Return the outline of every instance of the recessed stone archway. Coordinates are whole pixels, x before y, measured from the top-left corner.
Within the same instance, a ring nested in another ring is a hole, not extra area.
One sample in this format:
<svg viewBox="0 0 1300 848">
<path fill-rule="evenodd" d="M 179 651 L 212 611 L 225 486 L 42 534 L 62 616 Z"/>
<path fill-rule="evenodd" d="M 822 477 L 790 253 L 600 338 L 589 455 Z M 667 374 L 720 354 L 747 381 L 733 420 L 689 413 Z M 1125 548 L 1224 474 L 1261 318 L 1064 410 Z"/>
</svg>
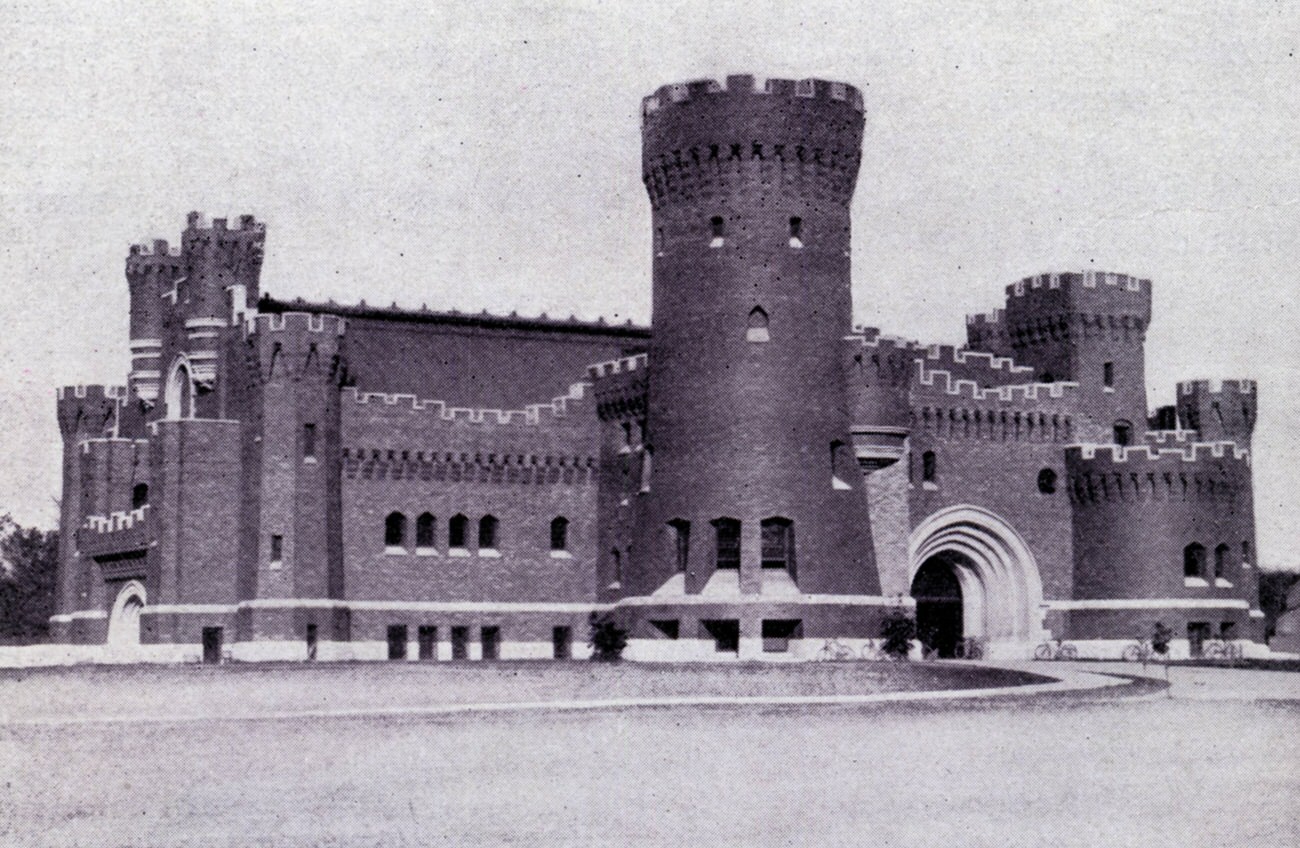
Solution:
<svg viewBox="0 0 1300 848">
<path fill-rule="evenodd" d="M 1025 653 L 1046 636 L 1042 626 L 1043 604 L 1041 578 L 1033 553 L 1011 525 L 993 512 L 973 505 L 957 505 L 940 510 L 928 517 L 913 530 L 909 542 L 909 586 L 915 580 L 922 567 L 937 556 L 946 560 L 960 584 L 961 591 L 963 636 L 984 639 L 995 655 L 1011 656 Z"/>
<path fill-rule="evenodd" d="M 110 615 L 108 624 L 107 645 L 112 650 L 139 648 L 141 641 L 141 614 L 148 598 L 144 586 L 139 580 L 131 580 L 119 590 Z"/>
<path fill-rule="evenodd" d="M 165 417 L 170 420 L 194 418 L 194 398 L 195 392 L 191 367 L 187 357 L 180 354 L 173 363 L 169 371 L 164 391 Z"/>
</svg>

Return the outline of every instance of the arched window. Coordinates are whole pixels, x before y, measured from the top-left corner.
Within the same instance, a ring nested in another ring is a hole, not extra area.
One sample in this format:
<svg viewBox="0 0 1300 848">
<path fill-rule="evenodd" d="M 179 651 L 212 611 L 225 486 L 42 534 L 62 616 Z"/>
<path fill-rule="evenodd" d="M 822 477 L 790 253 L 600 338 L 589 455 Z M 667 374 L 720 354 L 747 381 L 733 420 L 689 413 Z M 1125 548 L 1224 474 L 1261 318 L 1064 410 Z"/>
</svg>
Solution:
<svg viewBox="0 0 1300 848">
<path fill-rule="evenodd" d="M 759 306 L 755 306 L 749 313 L 746 337 L 747 342 L 770 342 L 769 321 L 766 311 Z"/>
<path fill-rule="evenodd" d="M 789 519 L 782 517 L 770 517 L 761 521 L 761 567 L 765 569 L 785 569 L 793 572 L 794 560 L 794 545 L 793 522 Z"/>
<path fill-rule="evenodd" d="M 1243 565 L 1247 567 L 1251 559 L 1250 554 L 1250 543 L 1248 540 L 1244 540 L 1241 544 L 1241 554 Z"/>
<path fill-rule="evenodd" d="M 789 220 L 789 247 L 796 248 L 803 248 L 803 225 L 802 218 L 797 216 L 792 216 Z"/>
<path fill-rule="evenodd" d="M 922 455 L 922 481 L 932 483 L 936 480 L 937 474 L 937 461 L 935 451 L 925 451 Z"/>
<path fill-rule="evenodd" d="M 1052 468 L 1044 468 L 1038 473 L 1037 484 L 1039 491 L 1045 494 L 1051 494 L 1056 491 L 1057 479 L 1057 474 Z"/>
<path fill-rule="evenodd" d="M 384 539 L 386 547 L 393 548 L 404 548 L 406 536 L 406 518 L 401 512 L 391 512 L 385 520 L 385 528 Z"/>
<path fill-rule="evenodd" d="M 486 515 L 480 519 L 478 527 L 478 548 L 481 550 L 492 550 L 496 549 L 498 540 L 498 521 L 494 516 Z"/>
<path fill-rule="evenodd" d="M 741 521 L 729 518 L 719 518 L 712 522 L 715 529 L 716 544 L 715 549 L 715 569 L 738 570 L 740 566 L 741 546 Z"/>
<path fill-rule="evenodd" d="M 192 378 L 187 362 L 183 357 L 176 360 L 168 376 L 164 398 L 166 408 L 165 415 L 168 420 L 194 418 L 194 392 Z"/>
<path fill-rule="evenodd" d="M 711 235 L 710 248 L 719 248 L 723 246 L 725 242 L 725 222 L 722 216 L 713 216 L 710 221 L 711 229 Z"/>
<path fill-rule="evenodd" d="M 1214 578 L 1221 579 L 1225 577 L 1229 546 L 1225 543 L 1221 543 L 1215 548 L 1214 571 Z"/>
<path fill-rule="evenodd" d="M 672 529 L 676 567 L 676 571 L 683 572 L 687 571 L 689 552 L 690 522 L 682 519 L 673 519 L 668 522 L 668 526 Z"/>
<path fill-rule="evenodd" d="M 567 551 L 567 538 L 569 522 L 565 517 L 555 517 L 550 524 L 550 548 L 552 552 Z"/>
<path fill-rule="evenodd" d="M 1132 438 L 1132 432 L 1133 428 L 1130 422 L 1121 420 L 1114 423 L 1114 444 L 1121 446 L 1126 446 L 1130 445 Z"/>
<path fill-rule="evenodd" d="M 143 483 L 137 483 L 132 490 L 132 509 L 139 509 L 148 504 L 149 494 L 149 488 L 147 484 Z"/>
<path fill-rule="evenodd" d="M 611 552 L 613 567 L 613 583 L 617 584 L 621 584 L 622 572 L 622 558 L 619 550 L 615 547 Z"/>
<path fill-rule="evenodd" d="M 1206 554 L 1205 547 L 1198 543 L 1191 543 L 1184 548 L 1184 578 L 1204 578 Z"/>
<path fill-rule="evenodd" d="M 467 545 L 468 518 L 462 514 L 457 514 L 450 519 L 448 523 L 448 546 L 452 549 L 465 549 Z"/>
<path fill-rule="evenodd" d="M 423 549 L 431 549 L 435 547 L 436 541 L 436 518 L 426 511 L 417 518 L 416 529 L 416 547 Z"/>
</svg>

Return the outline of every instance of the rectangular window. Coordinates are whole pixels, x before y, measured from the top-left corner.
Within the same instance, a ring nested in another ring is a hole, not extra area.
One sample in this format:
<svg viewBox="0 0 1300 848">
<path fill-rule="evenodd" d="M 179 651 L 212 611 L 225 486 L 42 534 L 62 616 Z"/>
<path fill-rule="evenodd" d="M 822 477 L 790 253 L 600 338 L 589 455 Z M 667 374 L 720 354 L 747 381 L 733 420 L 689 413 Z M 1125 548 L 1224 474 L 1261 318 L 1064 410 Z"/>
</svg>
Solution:
<svg viewBox="0 0 1300 848">
<path fill-rule="evenodd" d="M 279 564 L 282 560 L 283 548 L 283 536 L 276 534 L 270 536 L 270 562 Z"/>
<path fill-rule="evenodd" d="M 651 620 L 650 624 L 658 630 L 666 638 L 672 640 L 678 640 L 680 632 L 680 621 L 675 619 L 673 620 Z"/>
<path fill-rule="evenodd" d="M 716 568 L 736 570 L 740 568 L 741 548 L 741 523 L 733 519 L 719 519 L 714 522 L 716 534 Z"/>
<path fill-rule="evenodd" d="M 219 627 L 204 627 L 201 632 L 203 659 L 203 663 L 215 664 L 220 663 L 222 659 L 223 628 Z"/>
<path fill-rule="evenodd" d="M 500 628 L 495 626 L 490 626 L 481 628 L 481 636 L 482 660 L 497 660 L 499 656 Z"/>
<path fill-rule="evenodd" d="M 1113 362 L 1105 362 L 1103 365 L 1103 385 L 1109 388 L 1114 386 L 1114 366 Z"/>
<path fill-rule="evenodd" d="M 702 632 L 701 636 L 712 639 L 715 646 L 715 652 L 737 654 L 739 649 L 739 641 L 740 637 L 738 620 L 701 620 L 700 625 Z"/>
<path fill-rule="evenodd" d="M 418 656 L 420 660 L 425 661 L 436 660 L 437 626 L 420 626 L 417 631 L 418 649 Z"/>
<path fill-rule="evenodd" d="M 314 458 L 316 454 L 316 425 L 313 423 L 307 423 L 303 425 L 303 456 L 306 458 Z"/>
<path fill-rule="evenodd" d="M 389 660 L 404 660 L 407 655 L 407 629 L 405 625 L 392 625 L 387 628 L 387 647 Z"/>
<path fill-rule="evenodd" d="M 461 626 L 451 627 L 452 660 L 463 660 L 468 659 L 468 654 L 469 632 L 468 627 Z"/>
<path fill-rule="evenodd" d="M 801 620 L 763 620 L 761 633 L 763 645 L 763 652 L 768 653 L 784 653 L 789 651 L 789 641 L 801 637 Z"/>
<path fill-rule="evenodd" d="M 792 527 L 790 522 L 784 519 L 775 518 L 764 520 L 761 525 L 761 566 L 765 569 L 786 569 L 790 561 L 791 547 L 790 540 Z"/>
</svg>

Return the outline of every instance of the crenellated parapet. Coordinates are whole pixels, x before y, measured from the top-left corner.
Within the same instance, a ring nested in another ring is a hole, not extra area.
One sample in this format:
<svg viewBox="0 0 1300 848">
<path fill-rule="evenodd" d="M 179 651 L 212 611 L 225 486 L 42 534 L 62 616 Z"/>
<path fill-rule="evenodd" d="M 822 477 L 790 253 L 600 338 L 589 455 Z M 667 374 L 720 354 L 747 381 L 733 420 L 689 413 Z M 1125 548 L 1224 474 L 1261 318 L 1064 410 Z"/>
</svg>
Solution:
<svg viewBox="0 0 1300 848">
<path fill-rule="evenodd" d="M 262 382 L 291 379 L 311 373 L 331 380 L 339 378 L 341 369 L 340 349 L 347 325 L 347 320 L 339 316 L 310 313 L 291 312 L 271 314 L 256 314 L 247 323 L 249 341 L 255 352 Z"/>
<path fill-rule="evenodd" d="M 644 354 L 594 364 L 588 367 L 588 375 L 592 382 L 598 415 L 604 420 L 618 420 L 628 418 L 645 418 L 648 389 L 648 357 Z"/>
<path fill-rule="evenodd" d="M 1085 505 L 1108 501 L 1169 500 L 1228 501 L 1248 490 L 1250 483 L 1250 451 L 1234 442 L 1191 442 L 1167 438 L 1165 443 L 1180 444 L 1176 447 L 1099 445 L 1077 445 L 1068 447 L 1065 453 L 1072 497 L 1077 504 Z"/>
<path fill-rule="evenodd" d="M 1194 380 L 1178 383 L 1176 397 L 1177 418 L 1181 427 L 1198 433 L 1200 439 L 1207 441 L 1228 439 L 1240 441 L 1249 446 L 1256 420 L 1258 407 L 1257 386 L 1255 380 L 1234 380 L 1228 381 Z"/>
<path fill-rule="evenodd" d="M 77 385 L 57 388 L 57 416 L 61 432 L 66 442 L 73 443 L 89 437 L 97 437 L 117 432 L 121 421 L 121 414 L 127 395 L 127 390 L 124 386 Z"/>
<path fill-rule="evenodd" d="M 752 75 L 731 75 L 724 82 L 701 80 L 664 86 L 642 101 L 643 129 L 643 181 L 655 210 L 673 204 L 697 205 L 713 198 L 758 191 L 849 203 L 860 166 L 864 106 L 861 92 L 849 84 L 812 79 L 796 80 L 770 79 L 758 85 Z"/>
<path fill-rule="evenodd" d="M 537 427 L 556 423 L 568 418 L 591 400 L 590 383 L 576 383 L 571 386 L 569 393 L 545 403 L 533 404 L 513 410 L 457 407 L 435 399 L 419 399 L 415 395 L 362 392 L 353 387 L 343 389 L 345 407 L 355 411 L 359 408 L 378 411 L 387 415 L 391 413 L 416 416 L 430 423 L 460 423 L 474 425 L 486 424 Z"/>
<path fill-rule="evenodd" d="M 589 455 L 520 453 L 503 448 L 495 451 L 446 451 L 388 448 L 343 448 L 342 472 L 345 479 L 367 481 L 415 481 L 439 483 L 482 483 L 525 486 L 550 485 L 586 485 L 594 482 L 598 474 L 598 459 Z"/>
</svg>

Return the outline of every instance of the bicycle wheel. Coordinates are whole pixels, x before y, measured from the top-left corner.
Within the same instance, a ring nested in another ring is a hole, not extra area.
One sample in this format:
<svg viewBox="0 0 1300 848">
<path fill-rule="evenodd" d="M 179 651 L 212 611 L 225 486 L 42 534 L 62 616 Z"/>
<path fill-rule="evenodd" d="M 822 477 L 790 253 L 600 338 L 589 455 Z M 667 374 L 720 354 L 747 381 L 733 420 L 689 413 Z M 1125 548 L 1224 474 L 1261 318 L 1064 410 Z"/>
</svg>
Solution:
<svg viewBox="0 0 1300 848">
<path fill-rule="evenodd" d="M 1124 650 L 1122 656 L 1123 660 L 1129 662 L 1139 662 L 1142 658 L 1142 649 L 1137 645 L 1129 645 Z"/>
<path fill-rule="evenodd" d="M 1034 660 L 1050 660 L 1053 656 L 1053 651 L 1051 645 L 1045 643 L 1038 646 L 1034 653 Z"/>
<path fill-rule="evenodd" d="M 1222 645 L 1218 643 L 1209 643 L 1204 646 L 1202 652 L 1202 656 L 1207 659 L 1222 659 L 1224 656 L 1224 649 Z"/>
<path fill-rule="evenodd" d="M 1059 658 L 1065 660 L 1076 660 L 1078 657 L 1077 649 L 1072 645 L 1062 645 L 1059 655 Z"/>
</svg>

